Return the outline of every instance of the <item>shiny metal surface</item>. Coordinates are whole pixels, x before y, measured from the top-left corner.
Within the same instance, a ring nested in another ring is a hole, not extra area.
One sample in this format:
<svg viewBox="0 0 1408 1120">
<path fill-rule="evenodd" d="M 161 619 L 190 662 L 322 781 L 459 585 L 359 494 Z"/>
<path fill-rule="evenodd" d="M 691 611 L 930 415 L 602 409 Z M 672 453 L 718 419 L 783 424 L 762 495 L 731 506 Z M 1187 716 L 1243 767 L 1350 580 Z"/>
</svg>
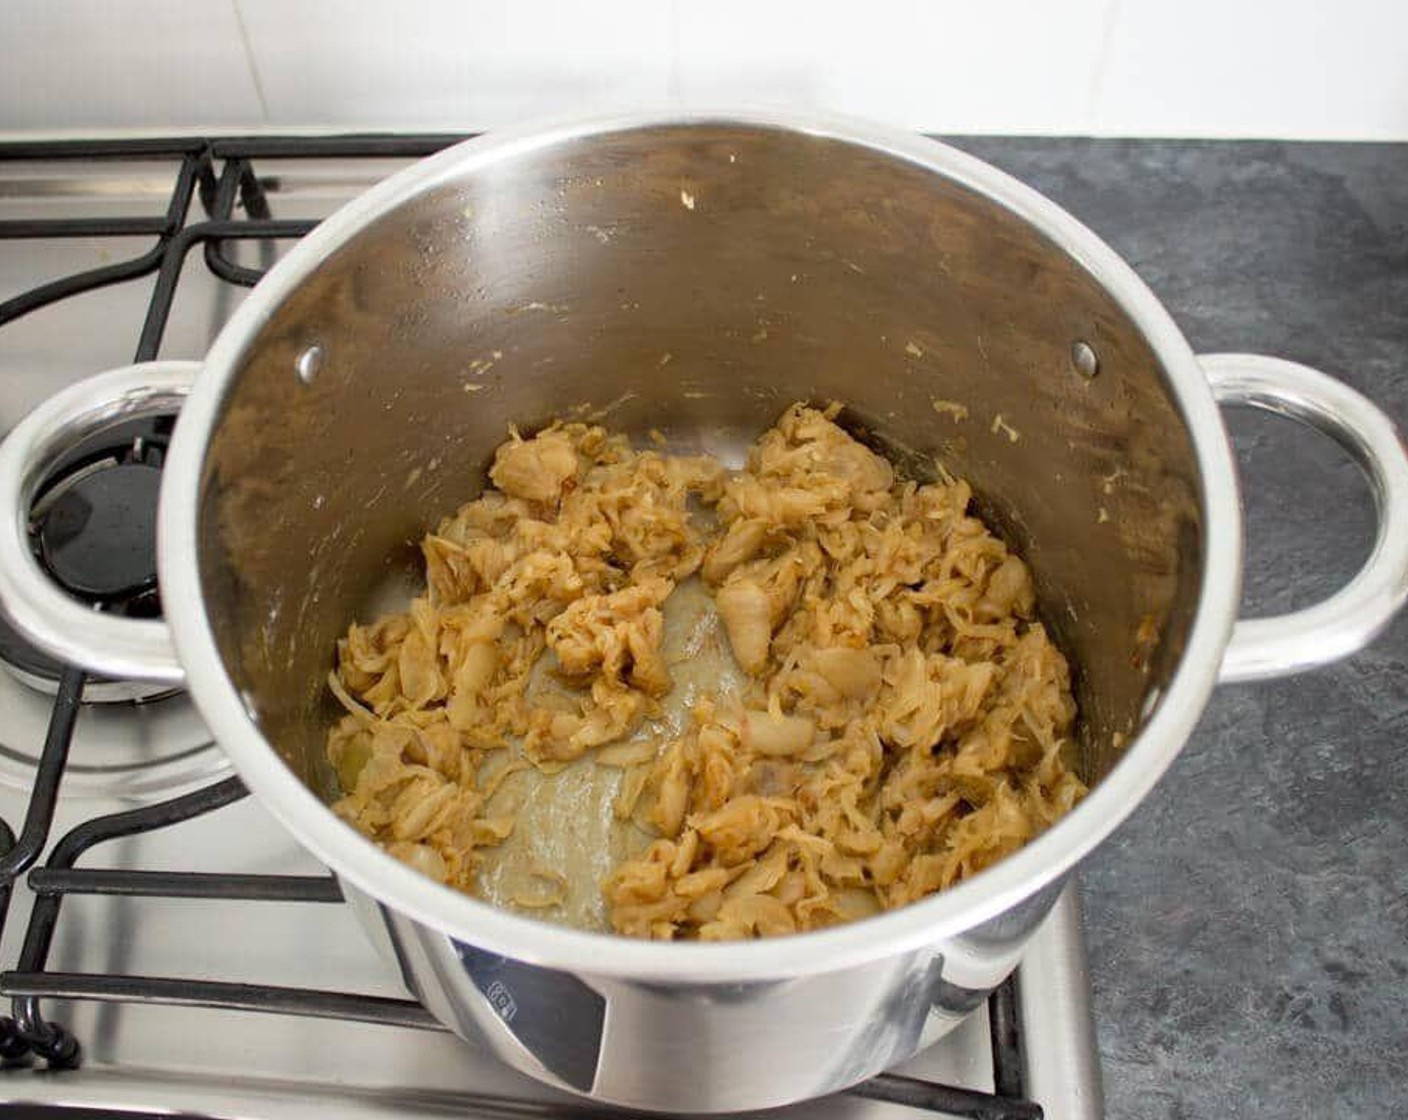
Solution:
<svg viewBox="0 0 1408 1120">
<path fill-rule="evenodd" d="M 99 703 L 126 704 L 159 700 L 172 695 L 176 690 L 171 686 L 149 681 L 130 680 L 109 680 L 95 677 L 85 686 L 84 703 L 91 704 Z M 58 681 L 52 677 L 40 675 L 0 659 L 0 669 L 29 689 L 43 694 L 52 700 L 59 692 Z"/>
<path fill-rule="evenodd" d="M 1221 678 L 1226 681 L 1259 680 L 1312 669 L 1361 650 L 1387 625 L 1408 597 L 1408 466 L 1402 438 L 1390 420 L 1371 402 L 1336 379 L 1302 364 L 1259 355 L 1219 354 L 1200 357 L 1217 399 L 1225 405 L 1263 409 L 1294 419 L 1336 440 L 1363 469 L 1372 491 L 1378 521 L 1374 544 L 1360 571 L 1345 586 L 1324 601 L 1286 616 L 1238 621 L 1224 659 Z"/>
<path fill-rule="evenodd" d="M 670 1111 L 726 1112 L 769 1107 L 822 1096 L 859 1082 L 960 1027 L 1017 963 L 1039 921 L 1006 931 L 1003 940 L 956 938 L 940 947 L 926 947 L 822 974 L 724 985 L 684 985 L 591 972 L 556 970 L 477 948 L 409 919 L 360 892 L 348 890 L 349 900 L 388 963 L 436 1017 L 469 1041 L 555 1088 L 618 1103 L 659 1108 L 668 1099 Z M 778 1032 L 785 1034 L 785 1057 L 779 1058 Z"/>
<path fill-rule="evenodd" d="M 569 1120 L 578 1100 L 517 1072 L 484 1049 L 466 1045 L 452 1035 L 346 1023 L 173 1007 L 45 1001 L 45 1013 L 75 1030 L 86 1048 L 84 1068 L 57 1077 L 37 1070 L 9 1069 L 0 1078 L 0 1093 L 6 1101 L 291 1120 L 332 1115 L 377 1118 L 456 1115 L 482 1120 L 529 1115 Z M 373 950 L 349 907 L 123 898 L 75 898 L 66 904 L 53 959 L 55 970 L 217 977 L 397 996 L 404 990 Z M 315 874 L 322 869 L 255 801 L 249 798 L 207 817 L 93 852 L 92 865 Z M 981 1007 L 956 1030 L 894 1072 L 990 1092 L 992 1075 L 986 1011 Z M 767 1114 L 768 1120 L 904 1120 L 918 1114 L 901 1107 L 842 1095 Z M 1052 1044 L 1045 1024 L 1064 1022 L 1060 1005 L 1046 1001 L 1022 1010 L 1029 1065 L 1037 1048 Z M 7 964 L 15 960 L 30 898 L 21 887 L 0 951 Z M 1034 935 L 1033 950 L 1051 942 L 1054 952 L 1081 933 L 1057 908 L 1057 916 Z M 60 805 L 59 830 L 124 803 L 112 800 Z M 13 818 L 18 797 L 0 789 L 0 814 Z M 1052 1095 L 1047 1115 L 1061 1117 Z"/>
<path fill-rule="evenodd" d="M 239 311 L 212 348 L 172 444 L 161 508 L 163 591 L 192 608 L 172 617 L 173 634 L 196 701 L 249 784 L 278 819 L 361 893 L 369 926 L 431 1009 L 452 1027 L 544 1081 L 615 1102 L 670 1109 L 738 1108 L 827 1091 L 885 1067 L 931 1039 L 1014 965 L 1072 867 L 1133 808 L 1178 751 L 1211 690 L 1234 619 L 1241 550 L 1235 483 L 1223 429 L 1202 371 L 1166 314 L 1130 269 L 1071 217 L 991 168 L 940 145 L 831 120 L 702 118 L 567 126 L 470 143 L 400 175 L 337 214 L 291 252 Z M 654 427 L 681 443 L 729 443 L 755 434 L 795 397 L 845 400 L 851 425 L 923 474 L 935 459 L 974 482 L 984 509 L 1032 559 L 1053 628 L 1078 665 L 1090 798 L 1026 850 L 945 895 L 855 926 L 772 942 L 714 946 L 645 944 L 551 927 L 496 910 L 425 880 L 343 827 L 322 805 L 322 680 L 336 635 L 403 563 L 408 542 L 473 491 L 489 454 L 511 421 L 527 428 L 575 408 L 639 435 Z M 1098 354 L 1099 377 L 1085 378 L 1071 362 L 1079 340 Z M 312 383 L 297 374 L 310 345 L 326 355 Z"/>
<path fill-rule="evenodd" d="M 83 690 L 83 704 L 117 704 L 140 703 L 146 700 L 158 700 L 170 695 L 172 687 L 145 680 L 104 680 L 100 678 L 89 683 Z M 50 676 L 40 676 L 7 661 L 0 661 L 0 668 L 26 687 L 51 698 L 59 695 L 59 682 Z"/>
<path fill-rule="evenodd" d="M 62 789 L 63 796 L 91 805 L 104 798 L 146 799 L 180 792 L 228 775 L 232 767 L 186 696 L 179 694 L 151 702 L 84 705 L 77 720 Z M 25 795 L 32 787 L 54 702 L 52 695 L 31 689 L 7 673 L 0 673 L 0 785 Z M 13 822 L 23 819 L 23 804 L 18 813 L 5 818 Z"/>
<path fill-rule="evenodd" d="M 163 1007 L 44 1002 L 46 1012 L 76 1030 L 88 1055 L 83 1068 L 61 1076 L 10 1068 L 0 1078 L 0 1094 L 7 1102 L 298 1120 L 332 1115 L 353 1117 L 564 1117 L 563 1096 L 446 1034 Z M 345 907 L 263 906 L 121 899 L 76 899 L 66 905 L 52 964 L 63 971 L 128 971 L 145 975 L 210 976 L 397 996 L 402 991 Z M 229 769 L 186 699 L 174 697 L 157 704 L 111 704 L 82 711 L 63 785 L 56 832 Z M 95 369 L 122 361 L 123 327 L 140 325 L 139 293 L 128 286 L 60 306 L 0 330 L 0 427 L 7 427 L 39 400 Z M 138 837 L 93 853 L 93 865 L 313 874 L 322 869 L 259 805 L 248 800 L 176 830 Z M 0 672 L 0 818 L 20 821 L 52 702 Z M 960 1028 L 896 1072 L 976 1089 L 992 1088 L 986 1014 L 981 1009 Z M 48 275 L 104 263 L 101 244 L 49 243 L 0 248 L 0 295 L 22 290 Z M 167 332 L 173 354 L 203 354 L 210 340 L 211 318 L 227 314 L 232 290 L 210 286 L 198 268 Z M 316 217 L 376 181 L 338 163 L 337 193 L 281 167 L 279 209 Z M 913 1111 L 853 1097 L 833 1097 L 797 1111 L 810 1120 L 905 1120 Z M 86 214 L 112 196 L 105 178 L 90 195 L 83 169 L 66 169 L 63 213 Z M 21 882 L 0 950 L 4 965 L 13 967 L 31 898 Z M 30 196 L 0 188 L 0 218 L 33 213 Z M 1028 1023 L 1029 1039 L 1042 1024 Z"/>
<path fill-rule="evenodd" d="M 1025 1056 L 1027 1091 L 1043 1104 L 1051 1120 L 1101 1120 L 1105 1113 L 1094 1026 L 1090 1006 L 1090 982 L 1084 937 L 1048 936 L 1051 931 L 1082 928 L 1080 893 L 1073 884 L 1059 899 L 1041 932 L 1028 945 L 1019 974 L 1019 996 L 1023 1022 L 1043 1022 L 1048 1036 L 1028 1047 Z"/>
<path fill-rule="evenodd" d="M 165 625 L 159 621 L 126 619 L 103 614 L 61 590 L 43 570 L 30 548 L 27 527 L 36 490 L 61 454 L 82 439 L 136 418 L 179 412 L 200 367 L 197 363 L 169 361 L 128 366 L 93 377 L 51 396 L 12 428 L 0 446 L 0 603 L 15 628 L 53 656 L 108 676 L 179 684 L 184 676 Z"/>
<path fill-rule="evenodd" d="M 563 1116 L 564 1096 L 450 1036 L 350 1024 L 150 1006 L 47 1003 L 46 1012 L 75 1030 L 88 1053 L 84 1068 L 58 1077 L 16 1068 L 5 1072 L 0 1089 L 10 1101 L 226 1116 L 302 1117 Z M 52 961 L 54 969 L 228 978 L 398 996 L 402 990 L 347 908 L 81 898 L 67 903 Z M 64 780 L 56 834 L 91 816 L 131 807 L 175 777 L 179 786 L 212 771 L 174 773 L 163 766 L 228 765 L 185 698 L 176 697 L 153 705 L 88 708 L 78 718 L 72 764 Z M 86 300 L 71 301 L 0 330 L 0 427 L 9 426 L 40 400 L 91 371 L 123 362 L 127 340 L 141 323 L 142 285 L 127 285 Z M 131 838 L 95 851 L 86 865 L 276 873 L 317 873 L 321 867 L 255 801 L 247 800 L 169 831 Z M 51 701 L 0 674 L 0 817 L 20 820 L 34 765 L 26 752 L 42 741 Z M 981 1006 L 951 1033 L 894 1071 L 919 1078 L 983 1089 L 993 1087 L 986 1011 Z M 185 357 L 201 354 L 241 293 L 215 285 L 197 268 L 185 280 L 164 353 Z M 73 241 L 0 251 L 0 294 L 11 295 L 50 275 L 103 263 L 104 245 Z M 336 189 L 281 166 L 278 211 L 317 217 L 374 181 L 362 169 L 337 166 Z M 1024 997 L 1023 1026 L 1029 1064 L 1059 1040 L 1046 1026 L 1065 1030 L 1061 993 L 1077 993 L 1086 980 L 1077 976 L 1034 1005 Z M 902 1120 L 914 1111 L 842 1095 L 771 1115 L 812 1120 Z M 1060 905 L 1028 944 L 1032 954 L 1082 937 Z M 62 193 L 77 200 L 65 213 L 88 214 L 99 197 L 132 209 L 101 177 L 91 191 L 82 178 Z M 21 883 L 0 950 L 7 967 L 15 961 L 31 899 Z M 0 217 L 34 212 L 22 193 L 0 191 Z M 1038 1101 L 1062 1101 L 1075 1089 L 1056 1085 L 1035 1094 Z M 1057 947 L 1052 959 L 1071 959 Z"/>
<path fill-rule="evenodd" d="M 318 781 L 326 710 L 322 681 L 335 639 L 411 553 L 406 544 L 475 492 L 490 454 L 512 423 L 526 429 L 580 410 L 642 439 L 654 428 L 681 446 L 744 446 L 796 398 L 845 401 L 850 421 L 920 474 L 934 473 L 934 458 L 973 483 L 986 510 L 1034 561 L 1051 625 L 1078 664 L 1090 771 L 1103 774 L 1138 721 L 1147 687 L 1167 684 L 1193 616 L 1201 570 L 1196 461 L 1152 347 L 1081 261 L 993 199 L 920 163 L 862 144 L 780 129 L 698 125 L 632 129 L 498 153 L 426 182 L 391 211 L 362 221 L 356 237 L 277 302 L 254 295 L 262 323 L 213 380 L 228 381 L 202 469 L 201 588 L 224 660 L 238 687 L 255 698 L 263 731 L 304 776 Z M 1098 348 L 1105 372 L 1088 382 L 1069 362 L 1076 341 Z M 310 347 L 323 355 L 315 383 L 301 371 Z M 1151 626 L 1160 639 L 1139 650 Z"/>
<path fill-rule="evenodd" d="M 141 798 L 177 791 L 229 773 L 229 763 L 188 700 L 180 695 L 148 704 L 113 703 L 87 706 L 78 718 L 63 787 L 63 798 L 78 797 L 90 808 L 108 797 Z M 46 398 L 99 370 L 127 362 L 150 293 L 149 286 L 138 282 L 53 306 L 42 313 L 7 324 L 0 332 L 0 430 L 7 431 Z M 0 172 L 0 218 L 88 217 L 161 211 L 171 190 L 170 177 L 153 176 L 151 166 L 115 163 L 81 169 L 25 166 Z M 0 672 L 0 785 L 24 792 L 30 790 L 54 698 L 27 686 L 8 672 Z M 54 277 L 110 264 L 114 250 L 137 249 L 135 243 L 81 238 L 33 244 L 10 242 L 0 246 L 0 298 L 9 298 Z M 231 294 L 193 271 L 167 335 L 166 356 L 202 356 L 231 309 Z M 23 814 L 5 801 L 7 819 L 16 824 Z"/>
<path fill-rule="evenodd" d="M 1099 373 L 1099 357 L 1093 348 L 1083 340 L 1078 340 L 1073 345 L 1071 351 L 1071 360 L 1077 372 L 1082 376 L 1088 379 L 1094 378 Z"/>
<path fill-rule="evenodd" d="M 603 123 L 464 145 L 388 182 L 323 224 L 266 279 L 215 343 L 174 442 L 162 504 L 162 585 L 206 611 L 172 620 L 194 697 L 253 790 L 350 885 L 380 903 L 363 908 L 411 985 L 441 1019 L 534 1075 L 605 1101 L 674 1110 L 738 1109 L 823 1092 L 856 1081 L 916 1051 L 1011 969 L 1075 861 L 1125 815 L 1175 753 L 1207 695 L 1232 619 L 1240 553 L 1233 478 L 1224 434 L 1201 371 L 1161 309 L 1130 271 L 1072 219 L 991 169 L 940 146 L 821 121 Z M 984 508 L 1032 558 L 1052 625 L 1078 664 L 1088 776 L 1101 779 L 1083 808 L 1023 852 L 946 895 L 863 924 L 779 942 L 718 946 L 641 944 L 534 923 L 439 888 L 349 832 L 326 811 L 324 676 L 335 637 L 404 564 L 411 543 L 445 510 L 470 497 L 502 432 L 579 410 L 641 437 L 653 427 L 681 446 L 730 446 L 754 436 L 796 397 L 845 400 L 848 423 L 920 474 L 943 466 L 973 480 Z M 1071 364 L 1071 346 L 1082 339 L 1100 354 L 1100 377 L 1087 380 Z M 1152 688 L 1165 696 L 1118 766 L 1120 740 L 1134 736 Z M 325 354 L 316 380 L 299 377 L 299 358 L 313 345 Z M 968 409 L 969 420 L 954 425 L 948 403 Z"/>
</svg>

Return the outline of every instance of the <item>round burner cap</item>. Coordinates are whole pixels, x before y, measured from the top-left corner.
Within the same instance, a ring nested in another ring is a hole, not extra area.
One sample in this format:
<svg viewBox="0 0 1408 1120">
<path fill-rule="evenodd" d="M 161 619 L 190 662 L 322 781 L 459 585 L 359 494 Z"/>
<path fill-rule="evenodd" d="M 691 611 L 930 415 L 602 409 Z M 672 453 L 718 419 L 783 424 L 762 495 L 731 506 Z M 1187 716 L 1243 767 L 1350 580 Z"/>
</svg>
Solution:
<svg viewBox="0 0 1408 1120">
<path fill-rule="evenodd" d="M 123 602 L 156 588 L 156 512 L 162 472 L 156 466 L 137 460 L 103 464 L 72 479 L 46 506 L 33 527 L 41 561 L 60 585 L 75 595 L 97 603 Z"/>
</svg>

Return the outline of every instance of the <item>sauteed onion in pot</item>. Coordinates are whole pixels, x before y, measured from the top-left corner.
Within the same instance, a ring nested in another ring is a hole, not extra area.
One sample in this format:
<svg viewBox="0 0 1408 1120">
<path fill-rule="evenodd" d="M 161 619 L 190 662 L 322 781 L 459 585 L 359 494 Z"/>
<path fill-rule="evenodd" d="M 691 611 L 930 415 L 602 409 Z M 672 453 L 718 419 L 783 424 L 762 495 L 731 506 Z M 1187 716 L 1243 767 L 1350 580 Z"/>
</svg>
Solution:
<svg viewBox="0 0 1408 1120">
<path fill-rule="evenodd" d="M 974 874 L 1017 849 L 1072 808 L 1086 790 L 1072 768 L 1074 708 L 1068 665 L 1040 623 L 1028 567 L 970 511 L 970 488 L 954 478 L 922 484 L 897 478 L 892 465 L 834 423 L 839 411 L 795 404 L 756 442 L 737 473 L 710 458 L 638 449 L 599 426 L 564 422 L 498 448 L 485 491 L 424 538 L 425 589 L 406 610 L 348 629 L 328 683 L 347 713 L 329 733 L 327 750 L 343 791 L 335 811 L 394 855 L 443 883 L 543 917 L 639 937 L 723 940 L 812 930 L 904 905 Z"/>
</svg>

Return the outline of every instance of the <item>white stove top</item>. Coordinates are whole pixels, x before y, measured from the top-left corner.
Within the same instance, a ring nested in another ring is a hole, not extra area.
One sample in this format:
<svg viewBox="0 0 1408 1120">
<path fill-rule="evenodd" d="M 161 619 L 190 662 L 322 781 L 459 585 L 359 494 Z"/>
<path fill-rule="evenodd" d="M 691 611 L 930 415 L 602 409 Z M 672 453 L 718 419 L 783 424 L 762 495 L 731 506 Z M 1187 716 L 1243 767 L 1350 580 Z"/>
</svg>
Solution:
<svg viewBox="0 0 1408 1120">
<path fill-rule="evenodd" d="M 218 1115 L 293 1117 L 334 1108 L 342 1115 L 401 1116 L 455 1111 L 468 1116 L 522 1115 L 518 1102 L 577 1105 L 445 1033 L 316 1019 L 171 1006 L 44 1001 L 45 1016 L 73 1031 L 84 1047 L 84 1064 L 76 1071 L 57 1073 L 11 1070 L 0 1075 L 0 1094 L 9 1099 L 156 1111 L 175 1109 Z M 369 944 L 348 908 L 335 904 L 71 896 L 63 906 L 49 965 L 51 971 L 229 980 L 400 997 L 406 995 Z M 1069 896 L 1059 906 L 1037 940 L 1020 978 L 1029 1093 L 1054 1118 L 1098 1117 L 1098 1092 L 1079 1075 L 1092 1072 L 1086 985 L 1076 902 Z M 324 873 L 251 798 L 186 822 L 96 848 L 79 866 L 309 875 Z M 987 1012 L 980 1008 L 962 1027 L 895 1072 L 987 1091 L 994 1087 Z M 844 1095 L 792 1109 L 798 1117 L 870 1120 L 919 1116 L 916 1111 Z M 96 814 L 132 806 L 106 799 L 64 798 L 55 821 L 55 836 Z M 6 968 L 15 967 L 31 896 L 19 886 L 0 948 Z M 0 813 L 13 822 L 23 813 L 25 796 L 7 788 L 0 796 Z M 570 1108 L 547 1109 L 543 1115 L 574 1115 Z"/>
</svg>

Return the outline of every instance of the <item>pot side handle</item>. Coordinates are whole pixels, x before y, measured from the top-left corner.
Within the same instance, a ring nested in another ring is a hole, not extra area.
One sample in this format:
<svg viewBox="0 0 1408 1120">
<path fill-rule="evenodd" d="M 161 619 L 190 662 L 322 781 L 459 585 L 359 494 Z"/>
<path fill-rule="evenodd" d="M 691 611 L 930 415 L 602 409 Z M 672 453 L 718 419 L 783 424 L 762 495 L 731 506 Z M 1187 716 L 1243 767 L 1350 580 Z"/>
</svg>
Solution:
<svg viewBox="0 0 1408 1120">
<path fill-rule="evenodd" d="M 1198 356 L 1219 404 L 1257 408 L 1294 419 L 1330 436 L 1354 458 L 1369 479 L 1377 515 L 1376 537 L 1371 552 L 1359 572 L 1337 592 L 1315 605 L 1280 616 L 1237 621 L 1218 678 L 1223 683 L 1274 678 L 1321 666 L 1362 649 L 1386 626 L 1408 597 L 1408 450 L 1391 420 L 1374 403 L 1336 379 L 1310 367 L 1282 359 L 1253 354 L 1212 354 Z"/>
<path fill-rule="evenodd" d="M 15 629 L 48 654 L 106 677 L 178 684 L 185 678 L 166 626 L 161 621 L 130 619 L 104 613 L 63 591 L 42 568 L 30 544 L 28 521 L 37 488 L 74 440 L 96 434 L 130 420 L 179 412 L 201 367 L 198 362 L 160 361 L 136 364 L 99 374 L 70 386 L 41 403 L 12 429 L 0 445 L 0 607 Z"/>
</svg>

